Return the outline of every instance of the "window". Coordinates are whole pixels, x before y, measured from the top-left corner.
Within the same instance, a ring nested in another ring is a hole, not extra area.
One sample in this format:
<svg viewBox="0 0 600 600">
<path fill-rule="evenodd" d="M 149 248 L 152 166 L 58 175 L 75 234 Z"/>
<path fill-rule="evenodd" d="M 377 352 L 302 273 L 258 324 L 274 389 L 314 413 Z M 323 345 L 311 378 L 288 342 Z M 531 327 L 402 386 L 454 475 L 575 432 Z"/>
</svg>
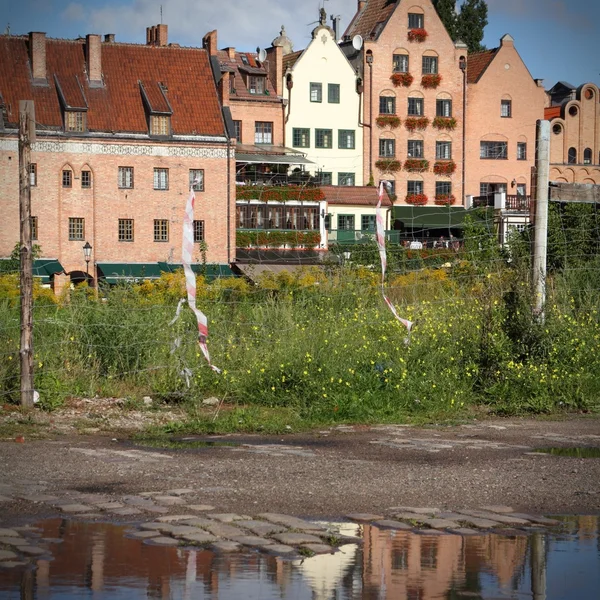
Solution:
<svg viewBox="0 0 600 600">
<path fill-rule="evenodd" d="M 62 186 L 70 188 L 72 185 L 72 171 L 70 170 L 63 170 L 62 173 Z"/>
<path fill-rule="evenodd" d="M 577 151 L 574 147 L 570 147 L 568 150 L 568 164 L 577 164 Z"/>
<path fill-rule="evenodd" d="M 418 194 L 422 194 L 423 192 L 423 181 L 417 180 L 419 181 L 413 181 L 409 180 L 408 182 L 407 180 L 407 191 L 408 195 Z"/>
<path fill-rule="evenodd" d="M 33 187 L 37 186 L 37 164 L 35 163 L 31 163 L 30 166 L 30 186 Z"/>
<path fill-rule="evenodd" d="M 452 100 L 448 99 L 437 99 L 436 102 L 436 116 L 443 117 L 452 117 Z"/>
<path fill-rule="evenodd" d="M 204 242 L 205 233 L 204 220 L 193 220 L 193 229 L 194 243 Z"/>
<path fill-rule="evenodd" d="M 408 115 L 415 116 L 422 116 L 424 112 L 424 99 L 420 98 L 408 97 Z"/>
<path fill-rule="evenodd" d="M 170 129 L 170 116 L 166 115 L 150 115 L 150 135 L 161 136 L 169 136 L 171 132 Z"/>
<path fill-rule="evenodd" d="M 329 83 L 328 86 L 328 103 L 340 103 L 340 84 L 333 84 Z"/>
<path fill-rule="evenodd" d="M 433 56 L 422 56 L 422 74 L 438 74 L 438 58 Z"/>
<path fill-rule="evenodd" d="M 338 230 L 355 230 L 355 219 L 354 215 L 338 215 Z"/>
<path fill-rule="evenodd" d="M 322 84 L 318 83 L 310 82 L 310 102 L 322 102 Z"/>
<path fill-rule="evenodd" d="M 396 184 L 395 180 L 384 180 L 380 180 L 378 185 L 380 185 L 382 181 L 385 183 L 389 194 L 391 195 L 395 195 L 396 185 L 394 184 Z"/>
<path fill-rule="evenodd" d="M 423 158 L 423 140 L 408 140 L 408 158 Z"/>
<path fill-rule="evenodd" d="M 333 181 L 331 172 L 320 172 L 319 174 L 318 172 L 319 184 L 322 185 L 332 185 L 332 181 Z"/>
<path fill-rule="evenodd" d="M 189 186 L 195 191 L 204 191 L 204 169 L 189 169 Z"/>
<path fill-rule="evenodd" d="M 169 170 L 165 168 L 154 168 L 154 190 L 168 190 L 169 186 Z"/>
<path fill-rule="evenodd" d="M 436 196 L 441 195 L 451 195 L 452 191 L 452 183 L 448 181 L 435 181 L 435 192 Z"/>
<path fill-rule="evenodd" d="M 584 150 L 584 154 L 583 163 L 586 165 L 590 165 L 592 162 L 592 151 L 589 147 Z"/>
<path fill-rule="evenodd" d="M 558 135 L 562 133 L 562 126 L 558 123 L 553 126 L 553 133 L 556 135 Z"/>
<path fill-rule="evenodd" d="M 501 141 L 492 141 L 486 142 L 482 141 L 480 144 L 480 159 L 507 159 L 507 142 Z"/>
<path fill-rule="evenodd" d="M 338 130 L 338 147 L 341 149 L 355 149 L 355 130 Z"/>
<path fill-rule="evenodd" d="M 252 94 L 265 94 L 265 77 L 259 76 L 250 76 L 249 79 L 248 91 Z"/>
<path fill-rule="evenodd" d="M 408 29 L 420 29 L 424 28 L 424 15 L 416 13 L 408 13 Z"/>
<path fill-rule="evenodd" d="M 376 229 L 376 215 L 361 215 L 361 230 L 364 231 L 374 232 Z"/>
<path fill-rule="evenodd" d="M 235 136 L 237 142 L 242 142 L 242 121 L 240 120 L 234 120 Z"/>
<path fill-rule="evenodd" d="M 243 54 L 240 54 L 240 58 L 241 58 L 243 64 L 247 66 L 249 66 L 249 61 L 247 55 Z"/>
<path fill-rule="evenodd" d="M 81 173 L 81 187 L 84 188 L 91 188 L 92 184 L 92 176 L 91 171 L 87 170 L 83 170 Z"/>
<path fill-rule="evenodd" d="M 85 113 L 80 111 L 66 111 L 65 114 L 65 130 L 71 132 L 84 132 L 86 129 L 86 122 Z"/>
<path fill-rule="evenodd" d="M 436 141 L 436 159 L 441 160 L 450 160 L 452 157 L 452 143 L 448 141 Z"/>
<path fill-rule="evenodd" d="M 134 238 L 134 223 L 133 219 L 118 219 L 118 240 L 123 241 L 132 242 Z"/>
<path fill-rule="evenodd" d="M 164 219 L 154 219 L 154 242 L 168 242 L 169 236 L 169 224 L 168 220 Z"/>
<path fill-rule="evenodd" d="M 348 172 L 339 172 L 338 175 L 338 186 L 355 186 L 355 174 Z"/>
<path fill-rule="evenodd" d="M 395 157 L 395 139 L 379 139 L 379 157 Z"/>
<path fill-rule="evenodd" d="M 517 145 L 517 160 L 527 160 L 527 144 L 524 142 L 518 142 Z"/>
<path fill-rule="evenodd" d="M 133 177 L 134 171 L 133 167 L 118 167 L 118 187 L 122 189 L 132 189 L 134 186 L 134 181 Z"/>
<path fill-rule="evenodd" d="M 393 54 L 393 72 L 402 73 L 409 73 L 409 56 L 406 54 Z"/>
<path fill-rule="evenodd" d="M 520 183 L 518 183 L 516 187 L 517 187 L 517 196 L 526 196 L 526 184 Z"/>
<path fill-rule="evenodd" d="M 71 217 L 69 220 L 69 233 L 68 231 L 69 240 L 84 240 L 84 218 L 75 218 Z"/>
<path fill-rule="evenodd" d="M 38 240 L 38 217 L 36 216 L 31 216 L 31 222 L 30 220 L 31 228 L 31 239 L 34 240 Z"/>
<path fill-rule="evenodd" d="M 229 90 L 230 94 L 234 94 L 236 93 L 235 82 L 235 74 L 230 72 L 229 77 Z"/>
<path fill-rule="evenodd" d="M 315 129 L 315 146 L 318 148 L 332 148 L 332 129 Z"/>
<path fill-rule="evenodd" d="M 391 96 L 380 96 L 379 109 L 380 114 L 396 114 L 395 97 Z"/>
<path fill-rule="evenodd" d="M 501 117 L 505 118 L 509 118 L 512 117 L 512 101 L 510 100 L 501 100 Z"/>
<path fill-rule="evenodd" d="M 307 148 L 310 147 L 310 129 L 306 128 L 293 128 L 292 143 L 293 147 Z"/>
<path fill-rule="evenodd" d="M 273 122 L 258 122 L 258 120 L 255 124 L 255 144 L 272 144 L 272 138 Z"/>
</svg>

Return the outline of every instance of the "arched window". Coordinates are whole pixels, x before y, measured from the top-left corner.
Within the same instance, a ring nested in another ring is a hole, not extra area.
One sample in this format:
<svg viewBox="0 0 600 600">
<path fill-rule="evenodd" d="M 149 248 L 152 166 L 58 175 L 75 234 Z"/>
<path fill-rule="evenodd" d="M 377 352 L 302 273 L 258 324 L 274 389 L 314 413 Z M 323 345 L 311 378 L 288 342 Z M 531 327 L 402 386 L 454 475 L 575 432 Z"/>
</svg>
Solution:
<svg viewBox="0 0 600 600">
<path fill-rule="evenodd" d="M 588 165 L 592 163 L 592 151 L 589 147 L 584 150 L 584 161 L 583 159 L 584 164 Z"/>
<path fill-rule="evenodd" d="M 574 147 L 570 147 L 568 151 L 568 164 L 576 164 L 577 162 L 577 151 Z"/>
</svg>

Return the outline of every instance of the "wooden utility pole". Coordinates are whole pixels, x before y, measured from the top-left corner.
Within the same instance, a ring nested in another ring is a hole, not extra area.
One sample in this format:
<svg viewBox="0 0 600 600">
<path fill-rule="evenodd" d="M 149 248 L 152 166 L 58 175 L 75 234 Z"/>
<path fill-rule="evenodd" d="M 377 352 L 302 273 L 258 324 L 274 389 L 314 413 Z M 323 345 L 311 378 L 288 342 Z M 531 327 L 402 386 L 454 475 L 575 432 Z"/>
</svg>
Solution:
<svg viewBox="0 0 600 600">
<path fill-rule="evenodd" d="M 20 390 L 21 406 L 31 408 L 34 404 L 33 351 L 33 269 L 31 219 L 31 189 L 30 182 L 31 162 L 30 158 L 31 144 L 35 139 L 35 126 L 34 105 L 33 101 L 19 101 L 19 138 L 18 142 L 19 160 L 19 175 L 20 237 L 20 351 Z"/>
</svg>

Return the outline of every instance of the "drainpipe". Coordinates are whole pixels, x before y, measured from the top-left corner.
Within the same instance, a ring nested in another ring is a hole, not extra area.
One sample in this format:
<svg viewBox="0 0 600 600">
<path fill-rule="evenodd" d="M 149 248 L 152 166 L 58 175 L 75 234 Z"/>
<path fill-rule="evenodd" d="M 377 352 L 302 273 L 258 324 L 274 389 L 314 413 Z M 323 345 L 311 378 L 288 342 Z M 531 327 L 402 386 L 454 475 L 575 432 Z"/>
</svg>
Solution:
<svg viewBox="0 0 600 600">
<path fill-rule="evenodd" d="M 287 115 L 285 119 L 285 120 L 286 125 L 288 121 L 290 116 L 291 110 L 292 90 L 293 86 L 293 80 L 291 74 L 287 74 L 289 75 L 286 75 L 286 87 L 288 91 L 288 108 Z"/>
<path fill-rule="evenodd" d="M 231 213 L 231 150 L 231 141 L 228 134 L 227 136 L 227 261 L 229 266 L 231 263 L 231 235 L 230 231 Z"/>
<path fill-rule="evenodd" d="M 366 61 L 369 67 L 369 73 L 370 101 L 370 105 L 369 126 L 370 131 L 369 136 L 369 181 L 373 180 L 372 156 L 373 158 L 373 131 L 372 127 L 373 117 L 373 69 L 372 71 L 373 56 L 371 52 L 366 54 Z"/>
<path fill-rule="evenodd" d="M 463 73 L 463 112 L 462 135 L 462 202 L 464 207 L 465 201 L 466 170 L 466 121 L 467 99 L 467 87 L 466 83 L 467 75 L 467 64 L 465 56 L 460 58 L 459 67 Z"/>
</svg>

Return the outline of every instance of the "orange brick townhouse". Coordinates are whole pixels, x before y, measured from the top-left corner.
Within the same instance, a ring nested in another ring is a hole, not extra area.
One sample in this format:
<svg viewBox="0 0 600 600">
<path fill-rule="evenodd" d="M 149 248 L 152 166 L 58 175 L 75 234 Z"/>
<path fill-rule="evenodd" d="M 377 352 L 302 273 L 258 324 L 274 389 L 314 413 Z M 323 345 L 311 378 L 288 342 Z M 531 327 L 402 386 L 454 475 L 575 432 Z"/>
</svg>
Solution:
<svg viewBox="0 0 600 600">
<path fill-rule="evenodd" d="M 37 140 L 31 147 L 31 194 L 33 234 L 44 258 L 56 259 L 72 281 L 85 277 L 86 263 L 82 247 L 88 242 L 92 247 L 89 272 L 92 279 L 105 277 L 109 282 L 137 275 L 159 276 L 159 264 L 181 264 L 182 220 L 191 182 L 196 181 L 196 207 L 193 240 L 198 244 L 197 261 L 201 262 L 200 242 L 205 242 L 207 263 L 228 266 L 235 256 L 235 136 L 229 113 L 221 108 L 208 49 L 167 45 L 167 25 L 147 28 L 147 46 L 114 42 L 114 36 L 89 35 L 75 40 L 50 39 L 43 33 L 31 33 L 27 36 L 0 36 L 0 211 L 0 257 L 8 257 L 19 238 L 18 123 L 20 100 L 34 100 Z"/>
</svg>

